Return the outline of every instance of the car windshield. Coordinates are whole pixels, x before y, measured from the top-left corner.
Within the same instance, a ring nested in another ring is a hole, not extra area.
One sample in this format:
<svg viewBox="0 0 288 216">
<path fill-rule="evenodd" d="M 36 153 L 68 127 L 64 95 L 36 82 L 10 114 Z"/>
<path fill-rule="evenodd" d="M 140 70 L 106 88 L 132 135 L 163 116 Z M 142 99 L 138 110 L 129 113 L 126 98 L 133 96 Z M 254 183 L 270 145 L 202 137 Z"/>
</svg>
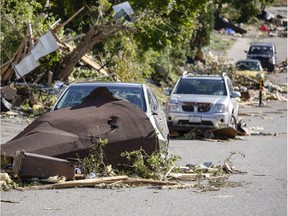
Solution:
<svg viewBox="0 0 288 216">
<path fill-rule="evenodd" d="M 206 95 L 221 95 L 226 96 L 227 94 L 225 86 L 224 80 L 220 79 L 181 79 L 178 84 L 176 88 L 174 93 L 177 94 L 187 94 Z"/>
<path fill-rule="evenodd" d="M 261 70 L 260 66 L 257 62 L 241 61 L 242 62 L 237 62 L 237 64 L 236 65 L 238 70 L 248 70 L 255 71 L 259 71 Z"/>
<path fill-rule="evenodd" d="M 67 107 L 71 107 L 81 103 L 84 97 L 86 97 L 93 90 L 101 86 L 89 85 L 91 86 L 81 85 L 73 85 L 75 86 L 70 86 L 61 98 L 55 108 L 55 109 L 59 109 Z M 140 108 L 145 112 L 146 112 L 146 105 L 143 91 L 141 87 L 133 86 L 120 86 L 100 85 L 106 87 L 112 92 L 114 96 L 123 98 L 136 105 Z"/>
<path fill-rule="evenodd" d="M 249 50 L 248 54 L 253 54 L 268 55 L 272 55 L 273 53 L 272 47 L 270 46 L 251 46 Z"/>
</svg>

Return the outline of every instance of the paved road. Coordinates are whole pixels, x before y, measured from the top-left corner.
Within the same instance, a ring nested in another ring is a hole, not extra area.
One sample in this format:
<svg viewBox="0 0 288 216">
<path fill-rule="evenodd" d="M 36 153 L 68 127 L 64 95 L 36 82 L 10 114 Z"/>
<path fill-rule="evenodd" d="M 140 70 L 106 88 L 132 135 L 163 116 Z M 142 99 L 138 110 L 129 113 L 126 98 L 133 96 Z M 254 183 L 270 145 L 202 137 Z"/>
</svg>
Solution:
<svg viewBox="0 0 288 216">
<path fill-rule="evenodd" d="M 218 191 L 200 192 L 195 189 L 161 190 L 150 187 L 129 188 L 112 190 L 108 189 L 85 188 L 54 190 L 11 191 L 1 193 L 1 200 L 16 202 L 14 203 L 1 202 L 1 215 L 71 215 L 170 215 L 230 216 L 232 215 L 287 216 L 287 210 L 287 107 L 285 102 L 274 102 L 265 107 L 241 107 L 241 113 L 246 115 L 240 115 L 247 123 L 249 127 L 263 127 L 263 132 L 272 134 L 277 136 L 246 136 L 244 140 L 239 140 L 216 142 L 193 140 L 188 141 L 176 140 L 171 140 L 171 152 L 182 157 L 178 164 L 183 165 L 190 163 L 195 164 L 210 161 L 216 164 L 222 164 L 231 152 L 241 152 L 245 155 L 245 159 L 237 154 L 232 160 L 235 167 L 240 170 L 248 173 L 243 175 L 231 175 L 228 180 L 243 184 L 235 188 L 225 187 Z"/>
</svg>

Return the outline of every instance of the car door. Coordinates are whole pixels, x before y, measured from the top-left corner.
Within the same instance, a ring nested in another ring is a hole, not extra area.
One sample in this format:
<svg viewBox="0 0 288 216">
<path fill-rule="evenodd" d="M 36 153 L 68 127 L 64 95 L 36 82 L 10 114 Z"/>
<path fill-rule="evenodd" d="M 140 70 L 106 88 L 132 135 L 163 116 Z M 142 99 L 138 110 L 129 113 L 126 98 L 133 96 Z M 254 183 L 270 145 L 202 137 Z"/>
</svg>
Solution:
<svg viewBox="0 0 288 216">
<path fill-rule="evenodd" d="M 231 102 L 233 106 L 234 111 L 234 115 L 237 120 L 238 114 L 239 105 L 237 99 L 238 98 L 233 98 L 231 97 L 231 93 L 234 91 L 233 86 L 230 79 L 227 79 L 227 83 L 230 97 Z"/>
</svg>

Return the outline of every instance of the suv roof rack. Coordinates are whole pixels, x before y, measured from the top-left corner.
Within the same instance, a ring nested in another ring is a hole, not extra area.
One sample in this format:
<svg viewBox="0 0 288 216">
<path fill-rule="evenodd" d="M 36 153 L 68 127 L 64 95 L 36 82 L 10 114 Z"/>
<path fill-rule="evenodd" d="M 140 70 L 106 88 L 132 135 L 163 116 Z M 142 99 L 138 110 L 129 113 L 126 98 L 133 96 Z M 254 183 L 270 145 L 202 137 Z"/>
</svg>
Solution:
<svg viewBox="0 0 288 216">
<path fill-rule="evenodd" d="M 185 71 L 184 71 L 182 75 L 182 77 L 186 77 L 199 76 L 218 76 L 223 77 L 227 76 L 227 73 L 225 72 L 224 71 L 221 75 L 219 72 L 219 74 L 203 73 L 193 73 Z"/>
</svg>

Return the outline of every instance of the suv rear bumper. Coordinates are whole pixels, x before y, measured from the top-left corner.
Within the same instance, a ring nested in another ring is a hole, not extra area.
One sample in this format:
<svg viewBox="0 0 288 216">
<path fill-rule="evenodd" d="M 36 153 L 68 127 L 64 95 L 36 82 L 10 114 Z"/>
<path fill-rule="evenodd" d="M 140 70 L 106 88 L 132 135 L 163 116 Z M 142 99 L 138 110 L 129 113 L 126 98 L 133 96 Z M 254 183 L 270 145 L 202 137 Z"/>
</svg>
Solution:
<svg viewBox="0 0 288 216">
<path fill-rule="evenodd" d="M 213 129 L 223 128 L 228 126 L 229 124 L 230 117 L 229 113 L 214 113 L 213 116 L 208 114 L 202 114 L 196 113 L 198 114 L 192 113 L 169 113 L 169 115 L 167 115 L 167 121 L 170 132 L 171 131 L 175 130 L 180 131 L 188 131 L 194 128 Z M 193 117 L 191 116 L 197 117 L 201 117 L 201 121 L 197 122 L 193 122 L 189 121 L 190 117 Z"/>
</svg>

